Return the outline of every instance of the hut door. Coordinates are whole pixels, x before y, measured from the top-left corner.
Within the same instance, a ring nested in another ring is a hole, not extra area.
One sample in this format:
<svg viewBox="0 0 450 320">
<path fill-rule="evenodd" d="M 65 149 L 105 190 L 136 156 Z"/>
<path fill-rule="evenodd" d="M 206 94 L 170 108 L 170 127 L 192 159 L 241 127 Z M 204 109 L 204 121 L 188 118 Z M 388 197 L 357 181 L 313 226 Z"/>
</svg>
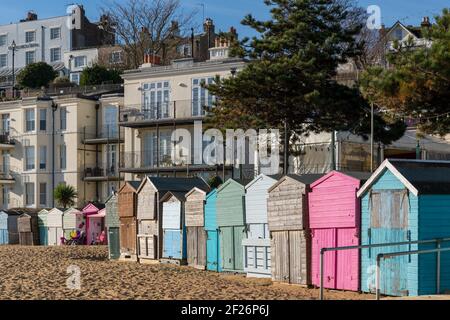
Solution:
<svg viewBox="0 0 450 320">
<path fill-rule="evenodd" d="M 383 243 L 391 243 L 408 241 L 408 226 L 409 204 L 408 193 L 404 190 L 388 190 L 379 192 L 373 193 L 371 197 L 370 232 L 370 243 L 374 244 Z M 407 277 L 408 263 L 409 259 L 408 256 L 400 256 L 382 261 L 381 268 L 381 280 L 380 285 L 382 294 L 394 296 L 401 296 L 408 295 Z M 371 256 L 374 266 L 376 257 L 379 253 L 406 251 L 410 248 L 406 246 L 383 247 L 375 249 L 371 249 Z"/>
<path fill-rule="evenodd" d="M 223 263 L 222 265 L 224 269 L 233 270 L 234 268 L 234 254 L 233 227 L 224 227 L 220 229 L 220 233 L 222 249 L 222 257 Z"/>
<path fill-rule="evenodd" d="M 188 265 L 192 266 L 196 266 L 198 263 L 197 239 L 197 229 L 194 227 L 187 227 L 187 251 L 188 249 L 187 255 Z"/>
<path fill-rule="evenodd" d="M 314 229 L 312 237 L 312 249 L 313 255 L 312 259 L 313 269 L 313 284 L 319 287 L 320 283 L 320 252 L 322 248 L 331 248 L 336 247 L 336 229 L 331 228 L 329 229 Z M 324 287 L 329 288 L 336 289 L 336 270 L 337 264 L 335 251 L 329 251 L 324 253 Z"/>
<path fill-rule="evenodd" d="M 234 244 L 234 270 L 243 270 L 244 265 L 243 258 L 243 249 L 242 242 L 245 230 L 245 227 L 234 227 L 234 240 L 233 238 Z"/>
<path fill-rule="evenodd" d="M 117 259 L 120 257 L 120 253 L 119 232 L 119 228 L 108 228 L 108 237 L 109 253 L 110 259 Z"/>
<path fill-rule="evenodd" d="M 52 246 L 57 245 L 57 228 L 53 227 L 49 227 L 51 228 L 48 228 L 48 245 Z"/>
<path fill-rule="evenodd" d="M 218 232 L 215 230 L 208 230 L 207 233 L 206 257 L 207 261 L 207 269 L 211 271 L 219 271 L 219 256 L 218 258 L 219 250 L 219 241 Z"/>
<path fill-rule="evenodd" d="M 274 281 L 290 283 L 290 276 L 289 267 L 290 261 L 288 251 L 289 253 L 289 247 L 288 243 L 289 231 L 277 231 L 272 233 L 271 245 L 272 251 L 272 256 L 271 260 L 273 261 L 272 268 L 272 277 Z"/>
</svg>

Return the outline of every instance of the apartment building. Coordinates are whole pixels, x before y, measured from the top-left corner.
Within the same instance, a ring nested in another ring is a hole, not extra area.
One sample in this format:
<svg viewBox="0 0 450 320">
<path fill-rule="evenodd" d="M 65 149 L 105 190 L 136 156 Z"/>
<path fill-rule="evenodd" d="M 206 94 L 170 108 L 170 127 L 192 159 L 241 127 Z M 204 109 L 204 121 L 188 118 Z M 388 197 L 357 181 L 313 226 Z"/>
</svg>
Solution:
<svg viewBox="0 0 450 320">
<path fill-rule="evenodd" d="M 123 98 L 120 94 L 102 97 L 97 95 L 87 96 L 71 95 L 25 98 L 17 101 L 0 103 L 1 132 L 0 137 L 1 162 L 0 179 L 1 192 L 0 203 L 1 208 L 21 207 L 42 208 L 55 206 L 53 191 L 60 183 L 74 186 L 78 193 L 77 206 L 81 206 L 90 201 L 103 201 L 113 189 L 117 190 L 118 186 L 114 183 L 119 181 L 116 159 L 111 145 L 112 138 L 119 130 L 107 126 L 116 124 L 118 120 L 118 110 L 109 111 L 121 105 Z M 106 136 L 106 140 L 95 141 Z M 107 130 L 102 129 L 106 123 Z M 107 165 L 101 166 L 104 161 Z"/>
<path fill-rule="evenodd" d="M 13 68 L 16 76 L 26 65 L 37 62 L 45 62 L 49 64 L 62 75 L 68 75 L 68 71 L 69 67 L 64 58 L 65 53 L 84 48 L 93 47 L 115 43 L 115 37 L 109 33 L 100 28 L 101 22 L 107 18 L 102 16 L 99 23 L 92 23 L 87 18 L 83 6 L 79 5 L 70 5 L 65 14 L 58 17 L 39 19 L 37 14 L 33 12 L 28 12 L 27 17 L 19 22 L 0 26 L 0 89 L 5 89 L 12 86 Z"/>
<path fill-rule="evenodd" d="M 125 106 L 120 113 L 120 126 L 125 128 L 125 149 L 120 158 L 121 172 L 125 173 L 125 179 L 132 180 L 141 178 L 145 175 L 166 176 L 176 176 L 199 175 L 205 177 L 213 175 L 221 175 L 225 172 L 226 177 L 232 176 L 232 167 L 210 166 L 204 163 L 195 165 L 193 159 L 195 144 L 190 145 L 191 150 L 177 151 L 178 156 L 185 157 L 183 161 L 174 163 L 171 155 L 176 145 L 171 141 L 172 132 L 177 129 L 186 129 L 194 138 L 194 125 L 203 123 L 208 109 L 213 107 L 214 98 L 202 84 L 212 83 L 216 76 L 223 77 L 229 77 L 243 68 L 245 64 L 243 59 L 228 57 L 229 43 L 218 38 L 214 41 L 215 46 L 209 49 L 210 57 L 206 62 L 195 62 L 193 57 L 174 60 L 170 66 L 160 66 L 149 64 L 142 65 L 139 69 L 127 71 L 124 75 Z"/>
</svg>

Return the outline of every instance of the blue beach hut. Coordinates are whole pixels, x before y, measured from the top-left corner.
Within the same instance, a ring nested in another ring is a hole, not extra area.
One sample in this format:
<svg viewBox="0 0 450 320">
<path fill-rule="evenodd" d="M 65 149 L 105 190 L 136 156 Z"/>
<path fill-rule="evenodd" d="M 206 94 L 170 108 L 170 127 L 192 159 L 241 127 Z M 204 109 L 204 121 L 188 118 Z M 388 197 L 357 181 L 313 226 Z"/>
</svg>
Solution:
<svg viewBox="0 0 450 320">
<path fill-rule="evenodd" d="M 206 254 L 207 262 L 207 270 L 212 271 L 219 272 L 221 271 L 220 260 L 220 246 L 217 221 L 217 210 L 216 206 L 217 196 L 217 190 L 215 189 L 206 196 L 205 211 L 205 230 L 207 234 L 206 248 L 207 252 Z"/>
</svg>

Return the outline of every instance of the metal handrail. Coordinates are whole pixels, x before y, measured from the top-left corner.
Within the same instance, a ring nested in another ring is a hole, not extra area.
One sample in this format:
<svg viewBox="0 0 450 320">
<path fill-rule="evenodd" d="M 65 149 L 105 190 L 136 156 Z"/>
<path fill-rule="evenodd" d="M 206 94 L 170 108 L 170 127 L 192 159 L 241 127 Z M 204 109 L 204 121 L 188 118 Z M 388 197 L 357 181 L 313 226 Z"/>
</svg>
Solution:
<svg viewBox="0 0 450 320">
<path fill-rule="evenodd" d="M 440 256 L 441 252 L 445 252 L 450 251 L 450 248 L 441 248 L 439 247 L 435 249 L 419 250 L 408 251 L 389 253 L 381 253 L 377 255 L 376 283 L 376 300 L 380 300 L 380 278 L 381 274 L 380 271 L 381 259 L 387 259 L 399 256 L 412 255 L 417 254 L 418 255 L 422 254 L 437 253 L 438 258 L 437 259 L 437 287 L 438 295 L 440 292 Z M 437 243 L 440 244 L 440 242 Z"/>
<path fill-rule="evenodd" d="M 336 247 L 330 248 L 322 248 L 320 252 L 320 294 L 319 299 L 323 301 L 324 293 L 324 284 L 323 286 L 324 270 L 323 266 L 324 264 L 324 252 L 337 251 L 351 250 L 362 249 L 366 249 L 382 247 L 388 247 L 406 245 L 435 243 L 439 245 L 443 242 L 450 242 L 450 238 L 437 238 L 435 239 L 425 240 L 409 241 L 388 243 L 378 244 L 362 245 L 354 246 Z"/>
</svg>

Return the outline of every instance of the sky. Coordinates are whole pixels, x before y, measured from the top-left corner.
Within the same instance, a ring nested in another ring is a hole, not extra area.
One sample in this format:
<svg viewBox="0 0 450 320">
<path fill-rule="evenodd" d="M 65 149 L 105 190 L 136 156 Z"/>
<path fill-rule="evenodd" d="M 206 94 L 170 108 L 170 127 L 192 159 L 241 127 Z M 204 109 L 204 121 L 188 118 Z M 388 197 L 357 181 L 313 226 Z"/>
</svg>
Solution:
<svg viewBox="0 0 450 320">
<path fill-rule="evenodd" d="M 193 10 L 197 11 L 195 23 L 200 26 L 203 19 L 203 8 L 200 4 L 204 4 L 205 17 L 211 17 L 214 21 L 218 29 L 222 31 L 227 31 L 231 25 L 237 28 L 240 37 L 254 35 L 252 30 L 241 25 L 240 22 L 246 14 L 251 13 L 257 18 L 266 19 L 269 17 L 269 11 L 262 0 L 180 0 L 183 10 L 189 12 Z M 65 14 L 66 6 L 75 2 L 84 5 L 86 9 L 87 15 L 92 21 L 98 20 L 100 8 L 105 6 L 108 0 L 66 0 L 67 2 L 59 0 L 16 0 L 12 1 L 8 0 L 0 0 L 0 4 L 4 2 L 0 10 L 0 24 L 8 24 L 12 22 L 16 22 L 25 17 L 27 11 L 34 10 L 40 18 L 59 16 Z M 406 24 L 419 25 L 423 16 L 428 16 L 432 17 L 441 12 L 444 7 L 450 7 L 450 0 L 357 0 L 360 6 L 365 8 L 371 5 L 378 5 L 381 9 L 382 21 L 386 26 L 390 26 L 398 20 Z"/>
</svg>

